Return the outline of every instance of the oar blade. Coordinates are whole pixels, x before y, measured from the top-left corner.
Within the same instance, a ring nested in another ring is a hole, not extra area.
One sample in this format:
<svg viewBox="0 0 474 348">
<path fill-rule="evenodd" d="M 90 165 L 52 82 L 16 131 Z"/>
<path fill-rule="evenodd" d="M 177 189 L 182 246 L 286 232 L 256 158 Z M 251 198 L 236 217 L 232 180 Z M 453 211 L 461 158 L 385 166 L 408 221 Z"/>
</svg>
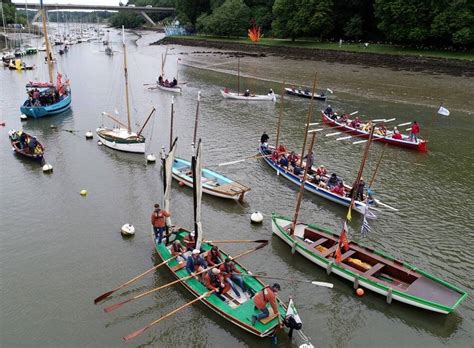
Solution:
<svg viewBox="0 0 474 348">
<path fill-rule="evenodd" d="M 108 313 L 113 311 L 119 308 L 125 304 L 131 301 L 134 298 L 130 299 L 129 299 L 122 302 L 111 305 L 105 308 L 104 307 L 104 312 Z"/>
<path fill-rule="evenodd" d="M 412 123 L 410 122 L 406 122 L 404 123 L 398 124 L 397 127 L 399 127 L 409 125 Z"/>
<path fill-rule="evenodd" d="M 95 299 L 94 300 L 94 304 L 96 304 L 101 301 L 108 297 L 113 293 L 116 291 L 114 290 L 110 290 L 112 291 L 109 291 L 101 295 Z"/>
<path fill-rule="evenodd" d="M 352 116 L 358 113 L 360 111 L 355 111 L 349 114 L 351 115 Z"/>
<path fill-rule="evenodd" d="M 396 118 L 390 118 L 392 119 L 387 119 L 386 118 L 385 123 L 391 122 L 395 120 L 396 120 Z"/>
<path fill-rule="evenodd" d="M 364 143 L 368 141 L 369 140 L 362 140 L 354 142 L 351 144 L 355 144 L 353 145 Z"/>
<path fill-rule="evenodd" d="M 314 285 L 320 286 L 322 287 L 333 288 L 333 284 L 331 283 L 315 281 L 310 282 Z"/>
<path fill-rule="evenodd" d="M 148 328 L 148 326 L 146 326 L 129 334 L 123 337 L 123 340 L 127 342 L 138 336 L 139 336 L 145 332 Z"/>
<path fill-rule="evenodd" d="M 374 119 L 371 121 L 376 122 L 382 122 L 387 120 L 385 119 Z"/>
</svg>

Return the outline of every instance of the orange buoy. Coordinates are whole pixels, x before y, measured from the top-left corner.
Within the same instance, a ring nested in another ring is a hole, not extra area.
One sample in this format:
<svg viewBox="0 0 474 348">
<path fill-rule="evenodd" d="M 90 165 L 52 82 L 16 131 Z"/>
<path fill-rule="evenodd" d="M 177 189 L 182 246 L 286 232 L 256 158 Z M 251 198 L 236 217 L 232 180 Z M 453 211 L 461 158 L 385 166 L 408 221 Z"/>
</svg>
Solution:
<svg viewBox="0 0 474 348">
<path fill-rule="evenodd" d="M 185 185 L 183 181 L 180 181 L 179 183 L 179 187 L 180 185 L 181 187 Z"/>
<path fill-rule="evenodd" d="M 361 297 L 364 296 L 364 290 L 362 288 L 358 288 L 356 291 L 357 296 Z"/>
</svg>

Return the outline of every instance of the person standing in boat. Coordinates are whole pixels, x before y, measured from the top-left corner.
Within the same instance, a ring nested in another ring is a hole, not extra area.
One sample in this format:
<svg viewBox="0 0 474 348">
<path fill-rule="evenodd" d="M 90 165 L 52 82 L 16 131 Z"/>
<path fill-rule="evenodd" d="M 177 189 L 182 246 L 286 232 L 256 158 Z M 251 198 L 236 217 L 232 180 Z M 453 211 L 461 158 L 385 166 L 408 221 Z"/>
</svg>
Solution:
<svg viewBox="0 0 474 348">
<path fill-rule="evenodd" d="M 418 142 L 418 138 L 417 137 L 420 131 L 420 128 L 416 121 L 414 121 L 411 128 L 410 137 L 410 141 Z"/>
<path fill-rule="evenodd" d="M 262 312 L 256 315 L 252 315 L 251 319 L 252 321 L 252 325 L 255 325 L 256 321 L 269 317 L 270 314 L 266 304 L 270 303 L 272 310 L 273 308 L 273 313 L 277 315 L 278 320 L 281 328 L 282 322 L 278 310 L 277 298 L 276 297 L 278 293 L 281 289 L 280 285 L 278 283 L 274 283 L 271 287 L 266 287 L 261 291 L 257 293 L 254 297 L 254 306 Z"/>
<path fill-rule="evenodd" d="M 226 258 L 224 264 L 219 267 L 223 275 L 225 280 L 232 288 L 235 294 L 239 297 L 241 297 L 239 292 L 234 283 L 236 283 L 244 292 L 248 291 L 246 286 L 240 273 L 241 273 L 235 266 L 233 262 L 232 262 L 230 258 Z"/>
<path fill-rule="evenodd" d="M 158 78 L 158 83 L 159 85 L 163 85 L 163 78 L 161 74 Z"/>
<path fill-rule="evenodd" d="M 251 90 L 247 89 L 244 94 L 245 97 L 250 97 L 250 91 Z"/>
<path fill-rule="evenodd" d="M 305 160 L 306 158 L 306 165 L 308 169 L 308 174 L 312 174 L 313 172 L 312 168 L 314 163 L 314 154 L 312 150 L 311 152 L 304 157 Z"/>
<path fill-rule="evenodd" d="M 154 205 L 154 210 L 151 217 L 151 223 L 153 227 L 154 234 L 156 243 L 161 244 L 166 224 L 166 217 L 170 217 L 170 213 L 166 210 L 160 209 L 160 205 L 158 203 Z"/>
</svg>

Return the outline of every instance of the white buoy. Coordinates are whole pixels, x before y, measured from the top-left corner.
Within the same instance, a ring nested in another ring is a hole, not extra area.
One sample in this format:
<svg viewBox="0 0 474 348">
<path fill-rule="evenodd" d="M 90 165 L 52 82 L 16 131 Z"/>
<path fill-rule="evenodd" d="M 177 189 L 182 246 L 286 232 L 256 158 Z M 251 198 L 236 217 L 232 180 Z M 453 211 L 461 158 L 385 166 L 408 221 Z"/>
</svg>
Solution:
<svg viewBox="0 0 474 348">
<path fill-rule="evenodd" d="M 88 191 L 84 189 L 80 191 L 80 195 L 82 196 L 86 196 L 88 192 L 86 192 Z"/>
<path fill-rule="evenodd" d="M 97 143 L 99 146 L 103 145 L 103 143 L 99 140 Z"/>
<path fill-rule="evenodd" d="M 45 164 L 44 164 L 42 168 L 43 172 L 52 172 L 53 170 L 53 168 L 51 164 L 47 163 Z"/>
<path fill-rule="evenodd" d="M 20 118 L 22 121 L 27 120 L 27 116 L 25 114 L 21 114 L 20 117 Z"/>
<path fill-rule="evenodd" d="M 253 213 L 252 213 L 250 217 L 252 223 L 262 223 L 263 221 L 263 214 L 257 211 Z"/>
<path fill-rule="evenodd" d="M 87 131 L 85 134 L 85 138 L 88 139 L 93 139 L 93 135 L 92 131 Z"/>
<path fill-rule="evenodd" d="M 147 162 L 152 163 L 156 162 L 156 156 L 152 153 L 150 154 L 146 157 L 147 161 Z"/>
<path fill-rule="evenodd" d="M 135 234 L 135 227 L 133 225 L 129 224 L 124 224 L 121 228 L 121 234 L 125 236 L 131 236 Z"/>
</svg>

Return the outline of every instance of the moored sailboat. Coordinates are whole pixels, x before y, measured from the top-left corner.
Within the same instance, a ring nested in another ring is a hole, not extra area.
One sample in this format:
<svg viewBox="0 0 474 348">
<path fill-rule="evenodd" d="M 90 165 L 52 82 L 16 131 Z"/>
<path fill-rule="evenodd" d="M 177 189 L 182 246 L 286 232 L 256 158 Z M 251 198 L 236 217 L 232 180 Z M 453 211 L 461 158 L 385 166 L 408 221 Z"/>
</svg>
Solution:
<svg viewBox="0 0 474 348">
<path fill-rule="evenodd" d="M 124 62 L 124 76 L 126 101 L 127 117 L 127 124 L 123 123 L 108 113 L 103 112 L 102 115 L 106 116 L 119 125 L 118 127 L 110 128 L 103 126 L 96 129 L 96 132 L 102 143 L 106 146 L 115 150 L 133 153 L 145 153 L 146 147 L 146 140 L 142 133 L 150 118 L 155 113 L 156 109 L 153 107 L 151 111 L 140 130 L 137 132 L 132 132 L 131 127 L 131 121 L 128 86 L 128 76 L 127 61 L 126 48 L 124 34 L 124 29 L 122 26 Z"/>
</svg>

